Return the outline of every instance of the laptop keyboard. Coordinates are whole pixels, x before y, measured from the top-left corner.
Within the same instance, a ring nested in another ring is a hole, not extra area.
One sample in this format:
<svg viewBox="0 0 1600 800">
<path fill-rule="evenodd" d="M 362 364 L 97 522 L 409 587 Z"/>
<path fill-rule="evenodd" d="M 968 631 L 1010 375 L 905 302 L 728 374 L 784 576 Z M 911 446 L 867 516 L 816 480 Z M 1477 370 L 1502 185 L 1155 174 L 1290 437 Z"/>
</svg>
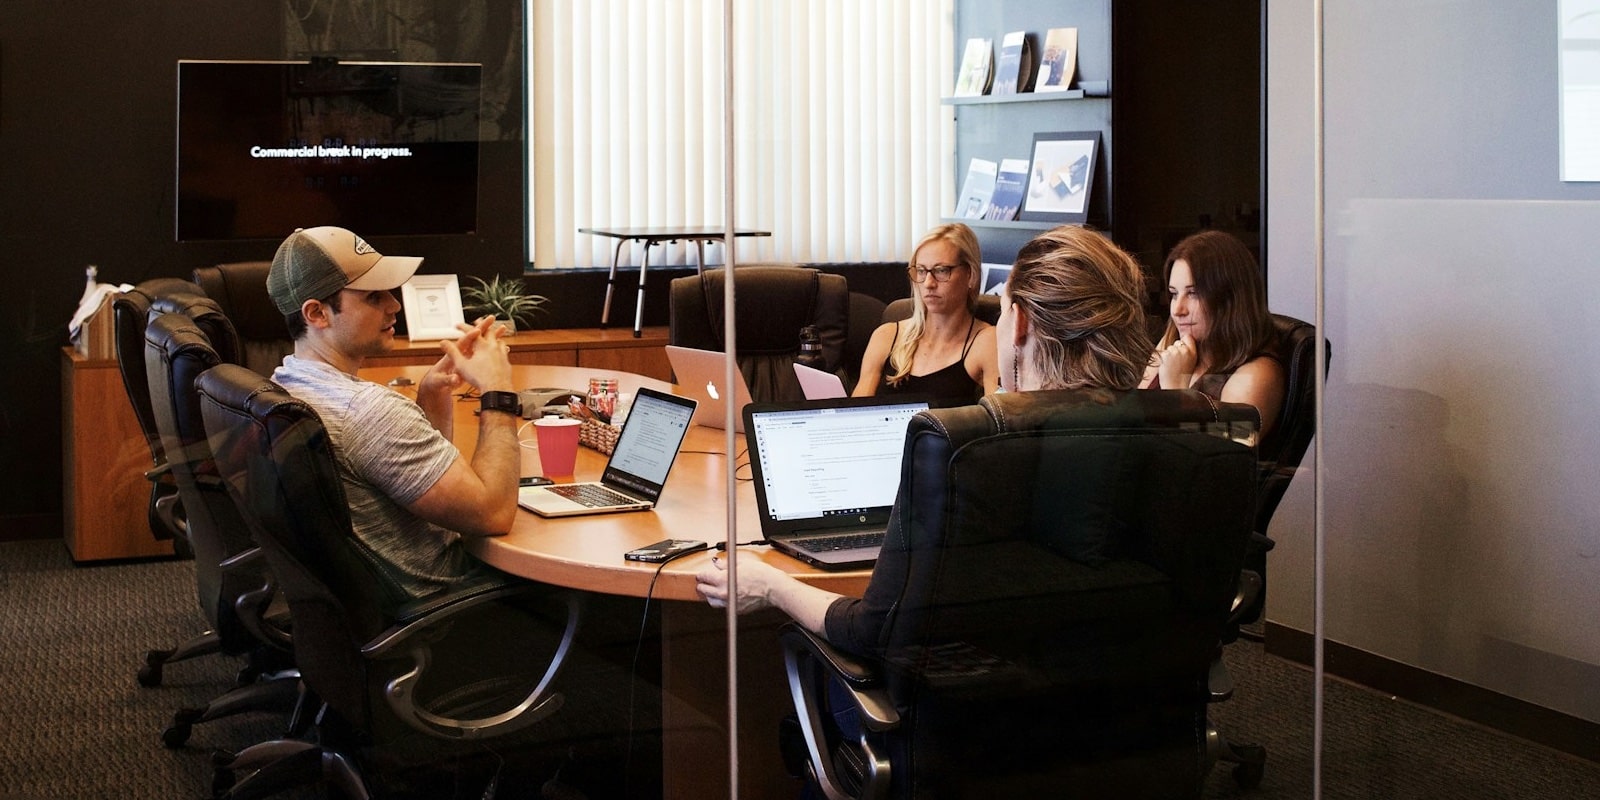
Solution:
<svg viewBox="0 0 1600 800">
<path fill-rule="evenodd" d="M 820 536 L 796 539 L 790 542 L 795 546 L 810 552 L 832 552 L 862 548 L 881 547 L 885 538 L 885 531 L 876 531 L 845 535 Z"/>
<path fill-rule="evenodd" d="M 586 507 L 594 508 L 618 505 L 638 504 L 640 500 L 593 484 L 580 484 L 576 485 L 558 485 L 545 487 L 550 491 Z"/>
</svg>

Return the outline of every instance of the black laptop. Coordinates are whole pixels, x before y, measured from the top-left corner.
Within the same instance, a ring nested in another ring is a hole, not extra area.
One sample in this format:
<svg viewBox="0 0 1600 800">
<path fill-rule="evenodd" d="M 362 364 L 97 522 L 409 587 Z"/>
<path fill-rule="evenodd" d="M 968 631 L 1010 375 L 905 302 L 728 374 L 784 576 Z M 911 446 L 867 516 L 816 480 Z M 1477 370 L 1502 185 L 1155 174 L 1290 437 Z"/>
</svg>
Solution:
<svg viewBox="0 0 1600 800">
<path fill-rule="evenodd" d="M 926 400 L 889 397 L 865 397 L 774 403 L 751 403 L 744 408 L 744 422 L 763 535 L 778 550 L 822 569 L 841 570 L 867 567 L 875 563 L 898 489 L 907 425 L 914 415 L 930 406 Z"/>
</svg>

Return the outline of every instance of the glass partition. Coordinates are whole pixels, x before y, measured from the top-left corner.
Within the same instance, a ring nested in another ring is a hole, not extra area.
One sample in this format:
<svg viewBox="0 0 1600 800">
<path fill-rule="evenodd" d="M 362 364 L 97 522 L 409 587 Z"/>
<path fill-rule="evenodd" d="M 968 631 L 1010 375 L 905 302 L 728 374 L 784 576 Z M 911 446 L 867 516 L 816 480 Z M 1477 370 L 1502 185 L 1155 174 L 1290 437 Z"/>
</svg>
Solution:
<svg viewBox="0 0 1600 800">
<path fill-rule="evenodd" d="M 1327 683 L 1323 775 L 1328 796 L 1530 796 L 1591 796 L 1598 769 L 1559 751 L 1593 759 L 1592 736 L 1600 716 L 1600 650 L 1592 630 L 1596 514 L 1589 487 L 1600 448 L 1587 417 L 1590 358 L 1582 344 L 1591 316 L 1575 296 L 1592 260 L 1591 232 L 1600 218 L 1600 185 L 1562 179 L 1561 113 L 1584 114 L 1592 92 L 1600 4 L 1574 1 L 1518 6 L 1475 1 L 1454 4 L 1306 3 L 1286 14 L 1323 13 L 1325 154 L 1320 173 L 1325 189 L 1323 285 L 1333 359 L 1322 422 L 1327 670 L 1352 682 Z M 1314 163 L 1312 150 L 1302 147 L 1300 163 Z"/>
</svg>

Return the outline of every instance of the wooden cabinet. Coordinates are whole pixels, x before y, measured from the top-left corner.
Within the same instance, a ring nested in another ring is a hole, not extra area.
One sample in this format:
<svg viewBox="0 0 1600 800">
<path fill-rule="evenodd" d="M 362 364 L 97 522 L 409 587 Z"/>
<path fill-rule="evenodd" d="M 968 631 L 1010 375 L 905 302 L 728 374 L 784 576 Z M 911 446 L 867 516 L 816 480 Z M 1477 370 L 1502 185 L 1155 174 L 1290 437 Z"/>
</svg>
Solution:
<svg viewBox="0 0 1600 800">
<path fill-rule="evenodd" d="M 62 349 L 63 491 L 63 538 L 75 562 L 165 556 L 173 554 L 172 542 L 154 539 L 146 514 L 150 485 L 143 473 L 152 467 L 149 449 L 127 397 L 116 359 L 88 359 L 69 346 Z M 650 327 L 637 339 L 630 329 L 572 329 L 521 331 L 511 338 L 511 359 L 514 364 L 573 366 L 604 372 L 625 371 L 667 381 L 672 375 L 665 355 L 666 327 Z M 440 358 L 439 342 L 411 342 L 402 338 L 387 355 L 366 360 L 366 367 L 428 365 Z"/>
<path fill-rule="evenodd" d="M 641 337 L 635 338 L 630 328 L 522 330 L 509 338 L 512 364 L 589 367 L 599 370 L 625 371 L 661 380 L 671 380 L 670 366 L 665 356 L 664 345 L 668 343 L 667 328 L 658 326 L 643 329 Z M 419 366 L 434 363 L 440 356 L 440 344 L 436 341 L 412 342 L 402 337 L 391 351 L 382 356 L 367 359 L 363 367 Z"/>
<path fill-rule="evenodd" d="M 152 485 L 143 474 L 153 466 L 149 448 L 128 400 L 116 359 L 87 359 L 70 346 L 62 349 L 63 488 L 63 537 L 73 560 L 84 561 L 165 556 L 173 554 L 172 541 L 154 539 L 146 512 Z"/>
</svg>

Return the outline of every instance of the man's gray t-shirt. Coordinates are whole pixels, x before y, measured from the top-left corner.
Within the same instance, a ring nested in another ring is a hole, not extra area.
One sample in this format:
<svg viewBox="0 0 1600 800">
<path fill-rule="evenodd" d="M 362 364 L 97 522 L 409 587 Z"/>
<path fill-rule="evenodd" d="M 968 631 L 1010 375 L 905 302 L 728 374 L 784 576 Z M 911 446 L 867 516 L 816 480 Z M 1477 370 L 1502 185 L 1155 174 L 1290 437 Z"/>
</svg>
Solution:
<svg viewBox="0 0 1600 800">
<path fill-rule="evenodd" d="M 475 563 L 462 547 L 459 534 L 426 521 L 405 508 L 432 487 L 459 456 L 459 451 L 429 422 L 415 402 L 382 385 L 354 377 L 330 365 L 291 356 L 273 373 L 273 380 L 316 411 L 326 427 L 343 482 L 355 536 L 379 557 L 379 564 L 412 599 L 424 597 L 459 581 L 474 571 Z"/>
</svg>

